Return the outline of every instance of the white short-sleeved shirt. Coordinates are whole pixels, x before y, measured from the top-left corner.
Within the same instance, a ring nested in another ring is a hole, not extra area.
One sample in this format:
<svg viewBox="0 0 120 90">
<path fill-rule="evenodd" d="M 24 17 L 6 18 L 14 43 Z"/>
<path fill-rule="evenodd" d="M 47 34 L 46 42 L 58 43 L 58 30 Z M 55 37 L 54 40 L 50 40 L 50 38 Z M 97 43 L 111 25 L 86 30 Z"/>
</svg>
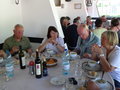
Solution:
<svg viewBox="0 0 120 90">
<path fill-rule="evenodd" d="M 114 71 L 110 72 L 110 76 L 111 75 L 113 79 L 118 80 L 116 81 L 120 82 L 120 47 L 116 46 L 115 47 L 112 52 L 108 55 L 108 61 L 113 67 L 117 67 L 116 68 Z"/>
<path fill-rule="evenodd" d="M 57 45 L 51 44 L 53 43 L 48 43 L 45 48 L 48 49 L 52 49 L 54 52 L 59 53 L 59 51 L 56 46 Z M 56 40 L 60 46 L 64 47 L 64 42 L 63 38 L 59 37 L 56 39 Z M 45 39 L 42 41 L 42 45 L 47 39 L 48 38 L 43 38 Z"/>
</svg>

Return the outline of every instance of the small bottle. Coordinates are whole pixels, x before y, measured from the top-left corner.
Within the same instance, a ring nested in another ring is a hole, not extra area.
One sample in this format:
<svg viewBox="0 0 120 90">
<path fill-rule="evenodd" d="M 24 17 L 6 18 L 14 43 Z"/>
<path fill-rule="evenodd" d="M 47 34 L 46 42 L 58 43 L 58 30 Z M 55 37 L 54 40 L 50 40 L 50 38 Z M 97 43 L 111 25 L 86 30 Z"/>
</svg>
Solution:
<svg viewBox="0 0 120 90">
<path fill-rule="evenodd" d="M 5 64 L 6 72 L 6 79 L 7 81 L 11 79 L 11 77 L 12 79 L 14 75 L 14 71 L 13 60 L 10 53 L 8 53 L 9 51 L 6 52 L 7 55 Z"/>
<path fill-rule="evenodd" d="M 43 62 L 43 76 L 48 76 L 48 72 L 46 63 L 46 59 L 44 57 Z"/>
<path fill-rule="evenodd" d="M 25 57 L 24 52 L 22 50 L 22 46 L 19 46 L 20 52 L 19 50 L 19 55 L 20 65 L 20 69 L 25 69 L 26 68 Z"/>
<path fill-rule="evenodd" d="M 95 28 L 95 22 L 93 20 L 92 27 L 93 31 Z"/>
<path fill-rule="evenodd" d="M 34 61 L 30 61 L 29 64 L 29 73 L 32 75 L 34 75 Z"/>
<path fill-rule="evenodd" d="M 37 48 L 36 53 L 35 66 L 35 75 L 37 79 L 41 78 L 42 76 L 42 66 L 40 58 L 39 57 L 38 50 Z"/>
</svg>

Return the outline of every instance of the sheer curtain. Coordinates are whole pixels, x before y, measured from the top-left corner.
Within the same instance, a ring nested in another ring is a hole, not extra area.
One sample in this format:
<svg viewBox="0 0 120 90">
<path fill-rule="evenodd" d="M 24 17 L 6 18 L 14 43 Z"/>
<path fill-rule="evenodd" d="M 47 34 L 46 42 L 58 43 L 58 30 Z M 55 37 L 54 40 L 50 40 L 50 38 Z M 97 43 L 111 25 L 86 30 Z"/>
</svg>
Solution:
<svg viewBox="0 0 120 90">
<path fill-rule="evenodd" d="M 86 0 L 87 12 L 89 16 L 94 17 L 99 17 L 99 15 L 97 5 L 98 0 Z"/>
</svg>

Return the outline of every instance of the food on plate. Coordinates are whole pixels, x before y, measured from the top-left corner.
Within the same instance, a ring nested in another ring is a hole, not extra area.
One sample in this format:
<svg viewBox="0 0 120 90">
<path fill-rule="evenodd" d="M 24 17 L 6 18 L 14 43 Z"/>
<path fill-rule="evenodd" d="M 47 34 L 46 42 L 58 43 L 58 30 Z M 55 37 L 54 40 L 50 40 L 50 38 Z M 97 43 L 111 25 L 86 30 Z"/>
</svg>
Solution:
<svg viewBox="0 0 120 90">
<path fill-rule="evenodd" d="M 97 80 L 97 82 L 101 84 L 107 83 L 106 82 L 106 81 L 102 79 Z"/>
<path fill-rule="evenodd" d="M 92 67 L 96 66 L 96 61 L 89 61 L 88 64 L 91 68 Z"/>
<path fill-rule="evenodd" d="M 97 72 L 93 71 L 89 71 L 88 74 L 88 75 L 93 76 L 97 76 Z"/>
<path fill-rule="evenodd" d="M 86 88 L 82 86 L 81 86 L 79 90 L 86 90 Z"/>
<path fill-rule="evenodd" d="M 55 59 L 51 58 L 47 60 L 47 64 L 54 64 L 55 63 Z"/>
<path fill-rule="evenodd" d="M 77 53 L 75 52 L 70 52 L 70 56 L 74 58 L 75 57 L 77 56 Z"/>
</svg>

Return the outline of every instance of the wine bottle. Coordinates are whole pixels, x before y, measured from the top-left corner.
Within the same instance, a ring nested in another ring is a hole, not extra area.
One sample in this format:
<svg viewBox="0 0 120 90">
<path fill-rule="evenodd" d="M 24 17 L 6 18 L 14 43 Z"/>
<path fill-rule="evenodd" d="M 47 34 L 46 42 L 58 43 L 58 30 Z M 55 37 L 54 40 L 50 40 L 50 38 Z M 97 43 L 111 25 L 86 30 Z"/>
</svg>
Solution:
<svg viewBox="0 0 120 90">
<path fill-rule="evenodd" d="M 41 78 L 42 76 L 42 67 L 40 58 L 39 57 L 38 50 L 37 48 L 36 53 L 35 66 L 35 74 L 36 78 Z"/>
<path fill-rule="evenodd" d="M 48 72 L 46 63 L 46 59 L 44 57 L 43 64 L 43 76 L 48 76 Z"/>
<path fill-rule="evenodd" d="M 25 69 L 26 67 L 25 61 L 25 57 L 24 53 L 22 49 L 22 46 L 19 46 L 19 54 L 20 66 L 21 69 Z"/>
</svg>

